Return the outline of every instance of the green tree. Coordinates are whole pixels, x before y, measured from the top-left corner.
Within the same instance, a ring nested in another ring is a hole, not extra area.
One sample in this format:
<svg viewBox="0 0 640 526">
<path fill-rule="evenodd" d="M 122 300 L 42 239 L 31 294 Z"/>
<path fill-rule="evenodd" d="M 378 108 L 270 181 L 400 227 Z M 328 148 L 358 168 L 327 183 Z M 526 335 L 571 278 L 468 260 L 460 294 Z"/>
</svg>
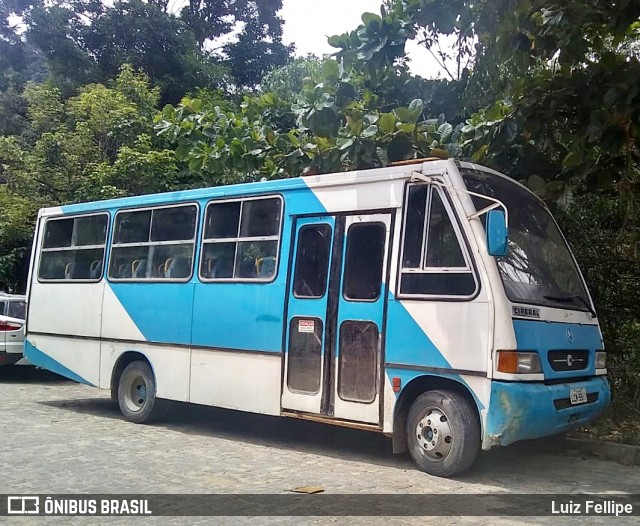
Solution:
<svg viewBox="0 0 640 526">
<path fill-rule="evenodd" d="M 30 245 L 33 234 L 34 220 L 38 207 L 37 203 L 29 199 L 15 195 L 9 191 L 6 185 L 0 185 L 0 290 L 7 291 L 22 291 L 27 280 L 28 266 L 30 251 Z"/>
<path fill-rule="evenodd" d="M 42 51 L 46 57 L 53 80 L 58 84 L 68 81 L 77 86 L 93 82 L 104 82 L 116 75 L 123 64 L 127 63 L 138 69 L 143 69 L 161 90 L 163 101 L 179 101 L 183 94 L 198 87 L 218 87 L 226 82 L 226 69 L 206 53 L 200 51 L 193 35 L 181 19 L 165 10 L 166 6 L 155 3 L 146 3 L 141 0 L 124 0 L 108 5 L 90 0 L 69 3 L 60 0 L 50 3 L 37 4 L 25 17 L 27 28 L 27 41 Z"/>
<path fill-rule="evenodd" d="M 418 38 L 431 50 L 444 35 L 454 39 L 454 50 L 459 64 L 469 64 L 473 69 L 458 76 L 464 88 L 462 113 L 472 117 L 466 130 L 466 152 L 473 158 L 493 165 L 520 179 L 535 176 L 530 182 L 538 190 L 542 189 L 541 179 L 549 196 L 565 198 L 579 186 L 590 189 L 621 183 L 625 187 L 634 187 L 639 126 L 637 127 L 639 63 L 633 52 L 639 40 L 640 4 L 631 0 L 624 0 L 614 5 L 602 0 L 578 0 L 559 2 L 536 0 L 503 0 L 488 2 L 429 0 L 389 0 L 385 5 L 394 22 L 378 27 L 374 21 L 361 27 L 354 42 L 339 41 L 343 54 L 354 51 L 365 57 L 368 50 L 388 48 L 385 57 L 396 60 L 399 37 Z"/>
<path fill-rule="evenodd" d="M 236 41 L 226 44 L 223 48 L 227 64 L 236 83 L 241 86 L 253 87 L 259 84 L 264 75 L 274 68 L 285 65 L 288 61 L 293 50 L 293 46 L 285 46 L 282 42 L 282 19 L 277 16 L 277 12 L 282 8 L 282 0 L 244 0 L 235 3 L 240 8 L 236 19 L 243 23 L 243 28 L 237 36 Z"/>
<path fill-rule="evenodd" d="M 19 33 L 19 24 L 15 21 L 30 10 L 31 0 L 0 0 L 0 93 L 11 88 L 19 90 L 26 81 L 36 79 L 44 74 L 44 67 L 42 59 L 37 55 L 32 47 L 22 39 Z"/>
<path fill-rule="evenodd" d="M 121 66 L 127 63 L 144 70 L 161 90 L 163 102 L 177 103 L 183 95 L 199 88 L 207 89 L 255 86 L 266 72 L 287 62 L 292 48 L 282 45 L 282 20 L 275 14 L 281 7 L 281 0 L 256 1 L 252 0 L 201 0 L 187 3 L 179 15 L 171 12 L 167 1 L 120 0 L 110 5 L 94 0 L 55 0 L 46 3 L 39 0 L 22 13 L 27 26 L 26 41 L 17 43 L 34 47 L 45 56 L 51 77 L 59 87 L 68 84 L 63 90 L 69 96 L 74 86 L 106 81 L 116 75 Z M 233 34 L 239 26 L 239 31 L 231 42 L 215 49 L 216 40 Z M 17 4 L 25 0 L 9 0 Z"/>
<path fill-rule="evenodd" d="M 443 107 L 433 100 L 442 84 L 411 76 L 402 57 L 404 44 L 411 33 L 406 24 L 395 18 L 383 8 L 381 15 L 363 14 L 363 26 L 350 34 L 330 38 L 329 42 L 338 49 L 336 57 L 311 66 L 309 62 L 294 63 L 265 77 L 262 87 L 278 89 L 280 94 L 268 92 L 255 97 L 246 96 L 239 112 L 222 111 L 219 107 L 204 104 L 200 99 L 187 99 L 177 107 L 167 107 L 156 121 L 159 132 L 175 144 L 177 156 L 208 181 L 227 180 L 229 171 L 240 170 L 239 178 L 280 177 L 381 166 L 386 166 L 388 162 L 435 155 L 445 157 L 458 151 L 459 128 L 447 123 L 444 115 L 433 111 Z M 283 76 L 293 75 L 284 82 Z"/>
<path fill-rule="evenodd" d="M 220 107 L 204 105 L 200 99 L 185 98 L 177 107 L 167 106 L 156 119 L 158 133 L 175 145 L 177 158 L 185 163 L 208 184 L 254 180 L 261 178 L 290 177 L 307 174 L 385 166 L 390 162 L 433 155 L 444 157 L 456 152 L 459 132 L 441 116 L 427 119 L 423 115 L 424 106 L 421 99 L 414 99 L 405 106 L 390 107 L 390 112 L 377 109 L 377 96 L 341 69 L 337 62 L 329 60 L 324 63 L 321 75 L 323 82 L 313 79 L 304 87 L 293 105 L 271 93 L 245 97 L 239 111 L 223 111 Z"/>
<path fill-rule="evenodd" d="M 282 44 L 282 20 L 277 14 L 282 7 L 282 0 L 189 0 L 181 11 L 181 18 L 194 34 L 200 50 L 205 50 L 211 43 L 216 44 L 220 37 L 236 33 L 233 40 L 221 46 L 217 55 L 228 68 L 236 85 L 240 87 L 255 87 L 264 75 L 273 68 L 285 65 L 294 47 Z"/>
<path fill-rule="evenodd" d="M 265 92 L 270 92 L 277 96 L 284 101 L 295 102 L 304 85 L 312 79 L 320 77 L 323 61 L 312 55 L 305 57 L 298 57 L 293 59 L 283 66 L 274 69 L 264 75 L 260 82 L 260 91 Z"/>
<path fill-rule="evenodd" d="M 26 270 L 36 211 L 42 207 L 142 193 L 165 191 L 190 183 L 177 164 L 173 151 L 165 149 L 153 132 L 153 117 L 157 110 L 160 89 L 149 87 L 149 78 L 125 64 L 115 80 L 108 85 L 90 84 L 81 89 L 78 95 L 65 100 L 61 90 L 49 84 L 27 84 L 23 94 L 26 105 L 25 125 L 19 134 L 0 136 L 0 287 L 21 290 L 26 282 Z"/>
<path fill-rule="evenodd" d="M 21 92 L 26 82 L 30 80 L 40 81 L 44 79 L 46 72 L 44 61 L 29 44 L 24 41 L 19 34 L 19 25 L 14 21 L 28 11 L 30 4 L 29 0 L 0 0 L 0 135 L 9 135 L 18 134 L 23 126 L 27 106 L 21 96 Z"/>
</svg>

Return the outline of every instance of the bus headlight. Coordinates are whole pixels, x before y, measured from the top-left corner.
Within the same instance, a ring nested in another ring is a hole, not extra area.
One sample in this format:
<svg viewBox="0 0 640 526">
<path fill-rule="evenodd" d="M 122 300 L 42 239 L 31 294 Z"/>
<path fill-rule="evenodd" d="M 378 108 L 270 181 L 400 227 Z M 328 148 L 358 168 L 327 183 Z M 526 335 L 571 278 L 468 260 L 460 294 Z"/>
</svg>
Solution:
<svg viewBox="0 0 640 526">
<path fill-rule="evenodd" d="M 598 369 L 605 369 L 606 367 L 606 357 L 607 353 L 603 351 L 597 351 L 595 354 L 595 368 Z"/>
<path fill-rule="evenodd" d="M 516 374 L 534 374 L 541 373 L 542 369 L 540 359 L 538 353 L 534 352 L 502 351 L 498 351 L 497 370 L 500 372 Z"/>
</svg>

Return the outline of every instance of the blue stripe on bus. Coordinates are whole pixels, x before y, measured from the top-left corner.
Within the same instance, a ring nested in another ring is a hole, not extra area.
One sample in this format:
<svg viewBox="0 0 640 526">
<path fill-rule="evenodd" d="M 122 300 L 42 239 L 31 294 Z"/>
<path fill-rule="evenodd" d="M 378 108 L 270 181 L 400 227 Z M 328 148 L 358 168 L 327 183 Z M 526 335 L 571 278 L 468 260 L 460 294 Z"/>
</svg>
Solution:
<svg viewBox="0 0 640 526">
<path fill-rule="evenodd" d="M 153 342 L 189 345 L 191 338 L 191 331 L 194 283 L 107 283 L 109 285 L 130 318 L 147 341 Z M 111 315 L 105 311 L 104 316 Z"/>
<path fill-rule="evenodd" d="M 535 351 L 539 354 L 545 378 L 552 379 L 557 379 L 575 376 L 591 376 L 595 374 L 595 350 L 604 349 L 600 331 L 597 325 L 584 325 L 580 324 L 543 321 L 523 320 L 515 319 L 513 322 L 518 349 L 524 351 Z M 573 351 L 584 350 L 589 351 L 589 364 L 587 368 L 577 371 L 556 371 L 551 368 L 548 358 L 549 350 L 560 350 Z"/>
<path fill-rule="evenodd" d="M 192 344 L 197 346 L 250 349 L 272 352 L 282 352 L 283 305 L 285 301 L 288 257 L 291 247 L 292 215 L 307 213 L 322 214 L 327 211 L 310 188 L 296 183 L 297 190 L 284 193 L 284 210 L 278 272 L 275 281 L 270 283 L 250 282 L 233 282 L 201 283 L 197 277 L 198 269 L 194 267 L 194 276 L 189 283 L 127 283 L 107 282 L 130 318 L 147 341 L 161 343 Z M 279 186 L 274 184 L 261 183 L 261 189 Z M 212 198 L 220 189 L 207 189 Z M 201 206 L 203 211 L 207 201 L 202 201 Z"/>
<path fill-rule="evenodd" d="M 386 341 L 387 341 L 385 358 L 387 362 L 410 364 L 433 367 L 451 369 L 452 367 L 440 351 L 430 339 L 425 332 L 406 309 L 399 300 L 395 299 L 391 293 L 389 295 L 386 330 Z"/>
<path fill-rule="evenodd" d="M 454 369 L 437 347 L 431 340 L 425 330 L 415 320 L 400 301 L 395 299 L 391 293 L 389 295 L 386 330 L 385 362 L 448 369 Z M 403 390 L 414 379 L 421 376 L 429 376 L 428 372 L 389 368 L 385 371 L 388 377 L 400 377 Z M 478 398 L 475 392 L 467 383 L 461 375 L 453 373 L 452 374 L 438 373 L 431 376 L 445 377 L 464 385 L 474 398 L 479 410 L 484 410 L 484 405 Z M 396 393 L 397 398 L 401 393 Z"/>
<path fill-rule="evenodd" d="M 284 270 L 276 281 L 268 284 L 234 283 L 204 284 L 196 285 L 193 331 L 192 336 L 193 345 L 261 350 L 268 352 L 282 352 L 283 309 L 286 277 Z M 281 262 L 286 266 L 286 261 Z"/>
<path fill-rule="evenodd" d="M 95 385 L 71 370 L 36 347 L 27 340 L 25 340 L 24 349 L 24 355 L 31 364 L 48 370 L 80 383 L 95 387 Z"/>
</svg>

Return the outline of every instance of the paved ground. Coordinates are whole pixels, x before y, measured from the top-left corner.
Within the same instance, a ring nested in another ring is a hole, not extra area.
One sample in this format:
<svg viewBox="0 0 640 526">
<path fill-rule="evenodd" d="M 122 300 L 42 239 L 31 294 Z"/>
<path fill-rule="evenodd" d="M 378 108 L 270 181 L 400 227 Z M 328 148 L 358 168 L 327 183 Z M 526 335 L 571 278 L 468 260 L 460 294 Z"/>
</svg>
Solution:
<svg viewBox="0 0 640 526">
<path fill-rule="evenodd" d="M 282 493 L 303 485 L 322 486 L 327 493 L 576 493 L 640 493 L 640 469 L 589 458 L 568 457 L 552 450 L 548 442 L 525 443 L 483 454 L 471 472 L 457 479 L 438 479 L 415 470 L 408 456 L 393 456 L 389 440 L 376 434 L 287 419 L 245 414 L 175 403 L 167 420 L 151 426 L 141 426 L 122 421 L 117 407 L 106 392 L 83 386 L 30 367 L 0 368 L 0 399 L 2 403 L 0 427 L 0 493 Z M 318 517 L 304 520 L 275 518 L 248 519 L 150 518 L 151 523 L 254 524 L 347 523 L 345 518 Z M 425 518 L 398 518 L 395 523 L 495 524 L 495 517 Z M 564 519 L 572 524 L 597 523 L 635 523 L 638 518 Z M 558 518 L 512 517 L 501 522 L 507 524 L 557 523 Z M 90 518 L 48 518 L 49 522 L 89 524 Z M 357 518 L 348 523 L 389 524 L 389 519 Z M 104 518 L 100 521 L 110 524 L 129 524 L 140 519 Z"/>
</svg>

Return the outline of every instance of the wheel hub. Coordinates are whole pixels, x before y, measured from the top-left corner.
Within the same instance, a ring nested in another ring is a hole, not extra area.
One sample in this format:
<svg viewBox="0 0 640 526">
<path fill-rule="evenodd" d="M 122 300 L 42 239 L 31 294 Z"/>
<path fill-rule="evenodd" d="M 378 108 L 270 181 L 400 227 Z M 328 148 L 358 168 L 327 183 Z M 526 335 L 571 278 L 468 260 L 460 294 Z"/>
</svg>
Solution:
<svg viewBox="0 0 640 526">
<path fill-rule="evenodd" d="M 129 389 L 127 391 L 127 396 L 125 401 L 128 407 L 132 411 L 139 411 L 145 404 L 147 397 L 147 386 L 143 376 L 137 376 L 131 380 Z"/>
<path fill-rule="evenodd" d="M 453 437 L 448 417 L 440 408 L 430 407 L 423 418 L 419 422 L 416 428 L 416 435 L 417 441 L 420 447 L 427 456 L 433 460 L 442 460 L 448 455 L 452 447 Z"/>
</svg>

